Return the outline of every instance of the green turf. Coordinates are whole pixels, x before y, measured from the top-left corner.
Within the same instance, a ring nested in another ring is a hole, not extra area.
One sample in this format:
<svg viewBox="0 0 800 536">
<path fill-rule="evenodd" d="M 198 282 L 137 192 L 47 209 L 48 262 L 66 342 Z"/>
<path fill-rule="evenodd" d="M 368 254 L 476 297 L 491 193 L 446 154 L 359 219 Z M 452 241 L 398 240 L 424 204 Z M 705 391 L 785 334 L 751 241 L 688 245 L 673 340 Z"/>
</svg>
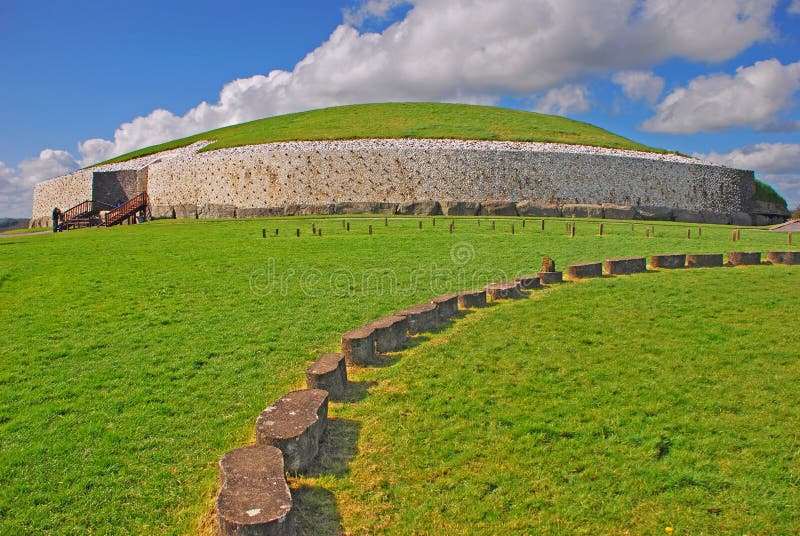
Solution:
<svg viewBox="0 0 800 536">
<path fill-rule="evenodd" d="M 170 149 L 182 147 L 201 140 L 215 141 L 206 150 L 282 141 L 405 138 L 524 141 L 548 142 L 597 146 L 653 152 L 665 152 L 635 142 L 589 124 L 562 117 L 495 107 L 458 104 L 432 103 L 380 103 L 342 106 L 272 117 L 218 129 L 125 154 L 102 163 L 120 162 Z"/>
<path fill-rule="evenodd" d="M 591 281 L 537 293 L 535 298 L 470 315 L 430 341 L 403 353 L 391 366 L 363 371 L 353 378 L 370 388 L 365 400 L 333 407 L 334 422 L 358 423 L 357 451 L 347 472 L 303 480 L 307 489 L 327 489 L 339 499 L 337 514 L 327 516 L 328 526 L 338 516 L 349 534 L 661 534 L 670 526 L 679 534 L 797 534 L 800 529 L 800 455 L 797 432 L 800 427 L 800 342 L 794 304 L 800 267 L 764 266 L 665 272 Z M 325 533 L 326 526 L 316 526 L 312 533 Z"/>
<path fill-rule="evenodd" d="M 645 238 L 645 225 L 605 223 L 605 237 L 597 237 L 598 223 L 578 221 L 576 238 L 567 237 L 564 221 L 548 221 L 544 232 L 535 220 L 521 221 L 498 220 L 494 232 L 489 221 L 456 220 L 456 233 L 448 233 L 449 218 L 423 218 L 424 228 L 419 231 L 416 218 L 392 221 L 352 219 L 349 234 L 336 217 L 214 222 L 173 222 L 2 239 L 0 245 L 0 322 L 4 327 L 0 351 L 0 534 L 168 534 L 193 533 L 209 508 L 217 477 L 216 462 L 226 450 L 253 441 L 253 423 L 261 409 L 291 388 L 304 385 L 303 370 L 319 353 L 336 349 L 340 333 L 388 313 L 439 294 L 535 270 L 544 254 L 554 257 L 559 264 L 650 252 L 785 249 L 786 234 L 743 230 L 741 243 L 732 244 L 730 227 L 704 226 L 700 237 L 696 226 L 673 224 L 656 227 L 656 238 Z M 774 302 L 747 303 L 760 335 L 765 328 L 759 309 L 772 310 Z M 711 302 L 719 292 L 712 286 L 700 296 Z M 761 285 L 771 289 L 774 276 L 765 271 Z M 323 229 L 323 237 L 311 236 L 312 221 Z M 326 499 L 324 494 L 309 494 L 308 501 Z M 365 454 L 383 445 L 363 445 Z M 342 488 L 344 502 L 354 493 Z"/>
</svg>

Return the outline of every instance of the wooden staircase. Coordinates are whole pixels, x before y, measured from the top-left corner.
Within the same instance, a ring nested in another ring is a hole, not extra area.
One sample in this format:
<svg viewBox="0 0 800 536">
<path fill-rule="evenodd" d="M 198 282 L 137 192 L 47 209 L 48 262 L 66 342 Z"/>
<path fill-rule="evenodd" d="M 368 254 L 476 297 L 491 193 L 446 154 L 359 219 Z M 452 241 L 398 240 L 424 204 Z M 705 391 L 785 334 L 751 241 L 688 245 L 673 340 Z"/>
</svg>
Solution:
<svg viewBox="0 0 800 536">
<path fill-rule="evenodd" d="M 102 221 L 100 215 L 100 211 L 112 208 L 110 205 L 92 200 L 86 200 L 65 211 L 62 215 L 62 224 L 63 230 L 75 229 L 98 226 Z"/>
<path fill-rule="evenodd" d="M 108 227 L 119 224 L 136 216 L 139 212 L 144 212 L 144 220 L 146 221 L 150 219 L 149 199 L 147 193 L 143 192 L 122 205 L 111 210 L 106 214 L 105 219 L 98 225 Z"/>
</svg>

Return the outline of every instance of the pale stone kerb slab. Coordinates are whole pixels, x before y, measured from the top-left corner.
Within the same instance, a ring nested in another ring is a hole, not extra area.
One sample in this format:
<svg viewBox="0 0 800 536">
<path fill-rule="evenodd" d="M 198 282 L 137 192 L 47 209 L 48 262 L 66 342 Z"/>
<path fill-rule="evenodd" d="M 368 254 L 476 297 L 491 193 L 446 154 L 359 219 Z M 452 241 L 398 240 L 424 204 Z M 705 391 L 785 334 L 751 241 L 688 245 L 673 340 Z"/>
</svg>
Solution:
<svg viewBox="0 0 800 536">
<path fill-rule="evenodd" d="M 416 201 L 400 203 L 397 207 L 396 213 L 400 215 L 426 215 L 431 216 L 443 214 L 440 203 L 436 201 L 429 201 Z"/>
<path fill-rule="evenodd" d="M 378 361 L 375 351 L 375 341 L 374 328 L 369 325 L 354 329 L 342 335 L 341 342 L 342 353 L 345 355 L 347 362 L 353 364 L 361 366 L 369 366 L 377 363 Z"/>
<path fill-rule="evenodd" d="M 432 299 L 430 303 L 437 305 L 438 319 L 439 323 L 445 323 L 453 317 L 457 315 L 458 311 L 458 294 L 450 294 L 448 295 L 443 295 Z"/>
<path fill-rule="evenodd" d="M 639 217 L 638 211 L 634 207 L 608 204 L 602 204 L 603 217 L 606 219 L 629 220 L 638 219 Z"/>
<path fill-rule="evenodd" d="M 643 206 L 636 209 L 638 219 L 649 221 L 672 221 L 674 217 L 672 208 L 655 206 Z"/>
<path fill-rule="evenodd" d="M 395 313 L 395 315 L 406 317 L 408 321 L 408 333 L 412 335 L 431 331 L 437 328 L 439 324 L 438 304 L 429 303 L 427 304 L 419 304 L 402 310 Z"/>
<path fill-rule="evenodd" d="M 285 215 L 284 207 L 260 207 L 256 208 L 250 207 L 237 207 L 236 213 L 238 218 L 249 218 L 272 217 L 280 217 Z"/>
<path fill-rule="evenodd" d="M 562 217 L 561 209 L 555 204 L 538 203 L 531 201 L 521 201 L 517 203 L 517 211 L 519 216 L 530 217 Z"/>
<path fill-rule="evenodd" d="M 293 472 L 304 472 L 311 466 L 318 452 L 320 441 L 327 427 L 328 397 L 327 391 L 316 389 L 307 389 L 288 393 L 264 410 L 256 421 L 256 439 L 259 444 L 273 446 L 282 452 L 286 469 Z"/>
<path fill-rule="evenodd" d="M 691 268 L 714 267 L 723 267 L 723 254 L 686 254 L 686 266 Z"/>
<path fill-rule="evenodd" d="M 761 252 L 728 252 L 727 257 L 728 263 L 734 266 L 747 265 L 757 265 L 761 263 Z"/>
<path fill-rule="evenodd" d="M 481 203 L 473 201 L 444 201 L 439 203 L 444 215 L 453 216 L 475 216 L 480 214 L 481 208 Z"/>
<path fill-rule="evenodd" d="M 174 206 L 175 215 L 176 219 L 197 219 L 197 214 L 198 208 L 196 205 L 186 204 L 179 204 Z"/>
<path fill-rule="evenodd" d="M 605 273 L 609 275 L 627 275 L 644 272 L 646 271 L 646 261 L 645 257 L 631 257 L 627 258 L 607 259 L 603 262 Z"/>
<path fill-rule="evenodd" d="M 518 283 L 515 281 L 513 282 L 499 282 L 490 284 L 485 287 L 487 297 L 494 301 L 506 299 L 520 299 L 527 295 L 521 291 Z"/>
<path fill-rule="evenodd" d="M 657 254 L 650 257 L 650 265 L 652 268 L 675 269 L 684 268 L 686 265 L 686 254 Z"/>
<path fill-rule="evenodd" d="M 485 289 L 481 290 L 463 291 L 458 293 L 458 303 L 460 307 L 464 309 L 484 307 L 487 305 L 487 298 Z"/>
<path fill-rule="evenodd" d="M 407 335 L 409 323 L 406 316 L 390 315 L 368 324 L 369 328 L 373 329 L 375 344 L 375 348 L 378 353 L 385 353 L 397 351 L 405 347 L 408 341 Z"/>
<path fill-rule="evenodd" d="M 288 536 L 296 534 L 292 512 L 292 497 L 285 478 L 283 456 L 280 450 L 271 446 L 257 445 L 236 449 L 227 453 L 219 463 L 221 489 L 217 498 L 217 516 L 220 536 L 258 535 L 263 536 Z"/>
<path fill-rule="evenodd" d="M 234 205 L 220 204 L 203 204 L 197 210 L 197 219 L 231 219 L 236 217 L 236 208 Z"/>
<path fill-rule="evenodd" d="M 319 389 L 329 392 L 329 400 L 340 401 L 344 399 L 348 382 L 345 356 L 343 354 L 331 353 L 321 355 L 311 366 L 306 369 L 307 389 Z"/>
<path fill-rule="evenodd" d="M 482 201 L 480 208 L 480 216 L 517 216 L 518 214 L 515 201 Z"/>
<path fill-rule="evenodd" d="M 781 252 L 773 251 L 766 252 L 766 260 L 771 263 L 775 264 L 796 265 L 800 265 L 800 251 L 785 251 Z"/>
<path fill-rule="evenodd" d="M 601 219 L 604 217 L 603 208 L 601 205 L 587 204 L 566 204 L 561 207 L 562 216 L 566 218 L 590 218 Z"/>
<path fill-rule="evenodd" d="M 602 277 L 602 264 L 599 262 L 592 262 L 588 263 L 580 263 L 569 265 L 566 270 L 568 279 L 577 280 L 587 278 L 597 278 Z"/>
<path fill-rule="evenodd" d="M 172 206 L 164 205 L 153 205 L 151 208 L 151 216 L 153 220 L 166 219 L 175 219 L 175 211 Z"/>
</svg>

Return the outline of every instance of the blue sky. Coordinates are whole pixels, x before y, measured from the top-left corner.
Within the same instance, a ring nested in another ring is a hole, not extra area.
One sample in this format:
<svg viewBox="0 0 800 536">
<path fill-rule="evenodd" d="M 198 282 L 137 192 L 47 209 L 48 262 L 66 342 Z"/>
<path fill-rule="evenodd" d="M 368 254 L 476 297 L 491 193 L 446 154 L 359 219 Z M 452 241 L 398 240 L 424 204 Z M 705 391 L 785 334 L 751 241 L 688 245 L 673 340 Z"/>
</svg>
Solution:
<svg viewBox="0 0 800 536">
<path fill-rule="evenodd" d="M 0 1 L 0 216 L 30 216 L 33 184 L 120 153 L 224 125 L 277 114 L 348 103 L 399 100 L 453 101 L 492 104 L 559 114 L 592 123 L 641 142 L 741 168 L 753 169 L 787 198 L 792 208 L 800 203 L 800 0 L 403 0 L 183 2 Z"/>
</svg>

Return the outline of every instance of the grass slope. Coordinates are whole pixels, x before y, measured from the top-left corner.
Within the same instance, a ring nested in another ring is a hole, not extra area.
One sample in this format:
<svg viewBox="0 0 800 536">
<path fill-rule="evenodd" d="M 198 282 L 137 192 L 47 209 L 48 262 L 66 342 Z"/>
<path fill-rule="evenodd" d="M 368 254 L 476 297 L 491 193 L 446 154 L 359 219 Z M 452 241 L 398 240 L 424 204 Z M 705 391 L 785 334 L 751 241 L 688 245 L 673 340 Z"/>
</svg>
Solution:
<svg viewBox="0 0 800 536">
<path fill-rule="evenodd" d="M 543 255 L 553 256 L 560 265 L 615 256 L 669 251 L 712 252 L 785 248 L 785 234 L 744 230 L 741 243 L 731 244 L 729 227 L 703 226 L 702 236 L 686 240 L 686 225 L 657 226 L 656 238 L 646 238 L 644 227 L 605 223 L 605 237 L 597 237 L 597 223 L 578 221 L 576 238 L 567 237 L 563 221 L 548 221 L 546 229 L 516 220 L 516 235 L 510 232 L 511 221 L 498 220 L 495 232 L 486 220 L 480 228 L 473 220 L 456 220 L 456 234 L 449 234 L 447 221 L 426 219 L 420 231 L 416 219 L 392 220 L 387 228 L 381 220 L 352 219 L 349 234 L 336 217 L 216 222 L 173 222 L 3 239 L 0 244 L 0 321 L 4 328 L 0 348 L 0 533 L 17 534 L 170 534 L 193 533 L 210 506 L 217 479 L 217 461 L 225 451 L 253 440 L 253 423 L 260 410 L 288 390 L 304 384 L 303 369 L 321 352 L 336 350 L 341 332 L 438 294 L 535 271 Z M 752 305 L 759 332 L 769 329 L 758 309 L 774 306 L 765 300 Z M 702 294 L 708 302 L 718 298 L 717 288 L 705 286 Z M 341 488 L 338 500 L 350 501 L 359 492 Z M 323 237 L 310 236 L 312 221 L 325 231 Z M 361 444 L 365 453 L 384 446 Z M 261 239 L 261 228 L 269 228 L 270 239 Z M 764 281 L 773 284 L 772 272 L 763 272 Z M 590 331 L 584 335 L 592 340 L 601 338 Z M 348 518 L 357 528 L 363 522 Z"/>
<path fill-rule="evenodd" d="M 120 162 L 170 149 L 182 147 L 201 140 L 215 140 L 206 150 L 283 141 L 312 140 L 335 140 L 381 138 L 420 138 L 478 140 L 533 141 L 578 144 L 653 152 L 665 152 L 632 141 L 595 126 L 562 117 L 495 107 L 458 104 L 430 103 L 380 103 L 342 106 L 272 117 L 218 129 L 143 149 L 120 156 L 103 163 Z"/>
</svg>

